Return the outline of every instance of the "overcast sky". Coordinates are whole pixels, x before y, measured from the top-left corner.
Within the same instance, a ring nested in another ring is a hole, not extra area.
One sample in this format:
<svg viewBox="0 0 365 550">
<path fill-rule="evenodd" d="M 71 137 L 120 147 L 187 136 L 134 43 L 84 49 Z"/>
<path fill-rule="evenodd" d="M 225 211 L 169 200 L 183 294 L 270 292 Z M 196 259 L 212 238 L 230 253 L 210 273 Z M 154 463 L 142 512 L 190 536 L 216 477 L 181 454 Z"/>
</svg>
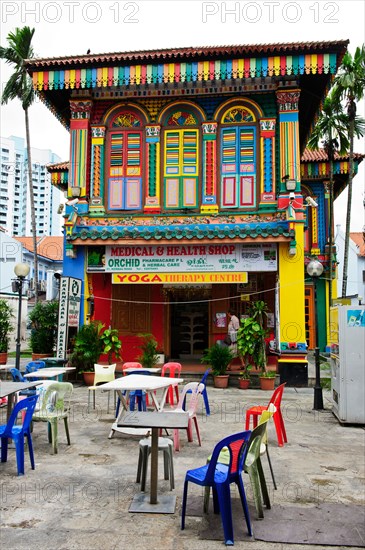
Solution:
<svg viewBox="0 0 365 550">
<path fill-rule="evenodd" d="M 333 2 L 325 0 L 308 0 L 290 1 L 268 0 L 238 2 L 228 1 L 173 0 L 99 1 L 54 1 L 20 2 L 2 0 L 0 5 L 1 15 L 1 45 L 6 46 L 6 35 L 17 27 L 27 25 L 35 28 L 33 46 L 37 57 L 55 57 L 69 55 L 85 54 L 89 48 L 92 53 L 101 53 L 177 47 L 212 46 L 350 39 L 350 52 L 365 42 L 365 0 L 337 0 Z M 46 107 L 38 101 L 30 110 L 31 136 L 32 147 L 50 149 L 64 160 L 69 158 L 69 134 Z M 1 106 L 0 133 L 3 138 L 12 135 L 25 137 L 24 116 L 19 102 L 15 101 L 7 106 Z M 354 183 L 351 231 L 362 231 L 364 224 L 365 160 Z M 344 230 L 347 198 L 346 190 L 335 203 L 335 224 L 341 224 Z M 9 68 L 1 61 L 2 89 L 10 74 Z M 356 151 L 365 153 L 364 140 L 356 143 Z M 358 113 L 365 117 L 365 102 L 358 106 Z"/>
</svg>

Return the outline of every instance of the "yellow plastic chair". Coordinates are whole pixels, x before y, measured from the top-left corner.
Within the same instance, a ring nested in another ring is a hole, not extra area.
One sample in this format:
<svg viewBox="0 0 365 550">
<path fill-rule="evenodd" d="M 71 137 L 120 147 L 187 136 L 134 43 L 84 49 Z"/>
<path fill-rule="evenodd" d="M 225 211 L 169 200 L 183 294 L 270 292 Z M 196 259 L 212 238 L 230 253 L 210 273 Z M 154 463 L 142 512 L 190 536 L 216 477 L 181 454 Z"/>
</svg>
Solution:
<svg viewBox="0 0 365 550">
<path fill-rule="evenodd" d="M 41 402 L 39 410 L 35 411 L 32 418 L 32 421 L 37 422 L 48 422 L 48 437 L 49 441 L 52 445 L 53 453 L 58 454 L 58 423 L 62 418 L 64 422 L 68 446 L 71 444 L 68 426 L 68 419 L 70 408 L 70 401 L 73 390 L 73 385 L 68 382 L 55 382 L 49 385 Z"/>
<path fill-rule="evenodd" d="M 116 364 L 106 365 L 94 364 L 94 381 L 93 385 L 88 387 L 89 392 L 88 393 L 88 413 L 90 409 L 90 400 L 91 392 L 93 392 L 93 407 L 95 410 L 95 391 L 100 384 L 112 381 L 115 379 L 115 374 Z M 108 393 L 108 398 L 107 413 L 109 413 L 110 390 Z"/>
</svg>

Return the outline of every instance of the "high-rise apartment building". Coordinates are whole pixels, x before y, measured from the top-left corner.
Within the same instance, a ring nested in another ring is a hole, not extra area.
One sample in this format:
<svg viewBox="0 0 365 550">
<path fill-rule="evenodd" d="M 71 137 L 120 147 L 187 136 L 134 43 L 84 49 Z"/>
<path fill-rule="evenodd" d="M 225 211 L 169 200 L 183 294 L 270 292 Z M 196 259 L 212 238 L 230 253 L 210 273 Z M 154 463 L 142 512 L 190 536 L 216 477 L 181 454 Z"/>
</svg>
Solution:
<svg viewBox="0 0 365 550">
<path fill-rule="evenodd" d="M 31 226 L 31 216 L 30 199 L 28 183 L 27 152 L 25 139 L 19 137 L 11 136 L 7 138 L 0 138 L 1 146 L 0 208 L 0 225 L 7 234 L 15 236 L 28 236 L 32 235 Z M 38 236 L 58 236 L 62 234 L 62 226 L 63 218 L 57 212 L 60 202 L 64 201 L 62 194 L 58 189 L 51 185 L 51 178 L 46 168 L 47 164 L 57 163 L 61 160 L 59 156 L 48 149 L 31 148 L 35 210 L 36 214 L 36 230 Z"/>
</svg>

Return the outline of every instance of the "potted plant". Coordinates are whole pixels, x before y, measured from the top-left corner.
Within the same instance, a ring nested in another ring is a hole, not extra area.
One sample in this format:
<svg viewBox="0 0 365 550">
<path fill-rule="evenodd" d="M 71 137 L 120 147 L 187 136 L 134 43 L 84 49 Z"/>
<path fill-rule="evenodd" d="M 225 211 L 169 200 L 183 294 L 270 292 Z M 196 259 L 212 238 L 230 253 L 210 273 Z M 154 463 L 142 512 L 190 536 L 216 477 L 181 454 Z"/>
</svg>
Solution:
<svg viewBox="0 0 365 550">
<path fill-rule="evenodd" d="M 251 305 L 250 310 L 250 316 L 241 320 L 240 328 L 237 333 L 237 345 L 239 353 L 243 360 L 246 371 L 249 364 L 253 363 L 256 368 L 262 371 L 260 378 L 260 386 L 262 377 L 267 379 L 272 377 L 271 371 L 267 371 L 266 366 L 266 345 L 265 338 L 268 332 L 264 327 L 264 317 L 267 313 L 267 306 L 264 301 L 258 300 Z M 275 380 L 270 381 L 273 385 Z"/>
<path fill-rule="evenodd" d="M 263 390 L 274 390 L 275 385 L 276 373 L 275 371 L 269 370 L 264 370 L 260 376 L 260 388 Z"/>
<path fill-rule="evenodd" d="M 248 389 L 248 388 L 250 384 L 250 377 L 249 370 L 251 369 L 251 365 L 248 365 L 244 371 L 240 371 L 239 373 L 238 380 L 239 388 L 242 389 Z"/>
<path fill-rule="evenodd" d="M 228 382 L 229 376 L 226 372 L 229 364 L 232 360 L 234 356 L 229 347 L 221 345 L 217 343 L 205 350 L 201 360 L 202 363 L 205 363 L 211 366 L 214 382 L 214 386 L 217 387 L 225 388 L 228 386 Z"/>
<path fill-rule="evenodd" d="M 103 344 L 103 354 L 107 354 L 108 358 L 108 363 L 111 364 L 113 363 L 113 354 L 114 356 L 114 360 L 122 360 L 121 355 L 122 344 L 119 338 L 119 334 L 117 329 L 105 329 L 101 335 L 101 339 Z"/>
<path fill-rule="evenodd" d="M 146 333 L 138 335 L 142 338 L 141 348 L 142 354 L 138 357 L 138 361 L 140 361 L 144 368 L 152 368 L 159 362 L 159 358 L 157 352 L 158 345 L 157 341 L 153 335 L 149 333 Z"/>
<path fill-rule="evenodd" d="M 12 308 L 6 300 L 1 299 L 0 302 L 0 364 L 6 364 L 9 347 L 10 334 L 13 332 L 14 328 L 12 321 L 14 317 Z"/>
<path fill-rule="evenodd" d="M 44 302 L 38 302 L 29 314 L 29 318 L 31 325 L 30 346 L 32 350 L 32 360 L 35 360 L 47 357 L 53 357 L 54 350 L 56 346 L 57 331 L 58 325 L 58 309 L 59 305 L 58 301 L 48 301 Z"/>
<path fill-rule="evenodd" d="M 70 358 L 71 366 L 75 367 L 78 374 L 82 374 L 85 382 L 88 385 L 92 385 L 94 378 L 94 364 L 98 362 L 101 354 L 102 354 L 105 347 L 102 338 L 102 333 L 105 326 L 99 321 L 93 321 L 92 323 L 83 325 L 79 330 L 75 337 L 73 351 Z"/>
</svg>

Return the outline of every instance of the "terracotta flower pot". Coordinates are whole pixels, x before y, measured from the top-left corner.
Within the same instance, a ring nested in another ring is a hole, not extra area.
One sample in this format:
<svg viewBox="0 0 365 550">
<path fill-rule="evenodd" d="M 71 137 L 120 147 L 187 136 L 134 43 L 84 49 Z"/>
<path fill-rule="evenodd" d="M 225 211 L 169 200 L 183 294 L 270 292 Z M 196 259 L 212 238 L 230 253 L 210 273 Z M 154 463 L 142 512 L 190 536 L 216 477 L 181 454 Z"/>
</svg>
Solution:
<svg viewBox="0 0 365 550">
<path fill-rule="evenodd" d="M 7 362 L 8 353 L 6 352 L 1 352 L 0 355 L 0 365 L 5 365 Z"/>
<path fill-rule="evenodd" d="M 267 391 L 273 391 L 275 386 L 275 377 L 260 377 L 260 386 L 262 390 Z"/>
<path fill-rule="evenodd" d="M 215 375 L 213 376 L 214 380 L 214 386 L 217 388 L 227 388 L 228 386 L 229 375 Z"/>
<path fill-rule="evenodd" d="M 238 379 L 239 388 L 242 389 L 248 389 L 248 388 L 250 384 L 250 380 L 248 379 Z"/>
<path fill-rule="evenodd" d="M 94 382 L 94 378 L 95 374 L 94 372 L 84 372 L 82 373 L 84 382 L 87 386 L 92 386 Z"/>
</svg>

